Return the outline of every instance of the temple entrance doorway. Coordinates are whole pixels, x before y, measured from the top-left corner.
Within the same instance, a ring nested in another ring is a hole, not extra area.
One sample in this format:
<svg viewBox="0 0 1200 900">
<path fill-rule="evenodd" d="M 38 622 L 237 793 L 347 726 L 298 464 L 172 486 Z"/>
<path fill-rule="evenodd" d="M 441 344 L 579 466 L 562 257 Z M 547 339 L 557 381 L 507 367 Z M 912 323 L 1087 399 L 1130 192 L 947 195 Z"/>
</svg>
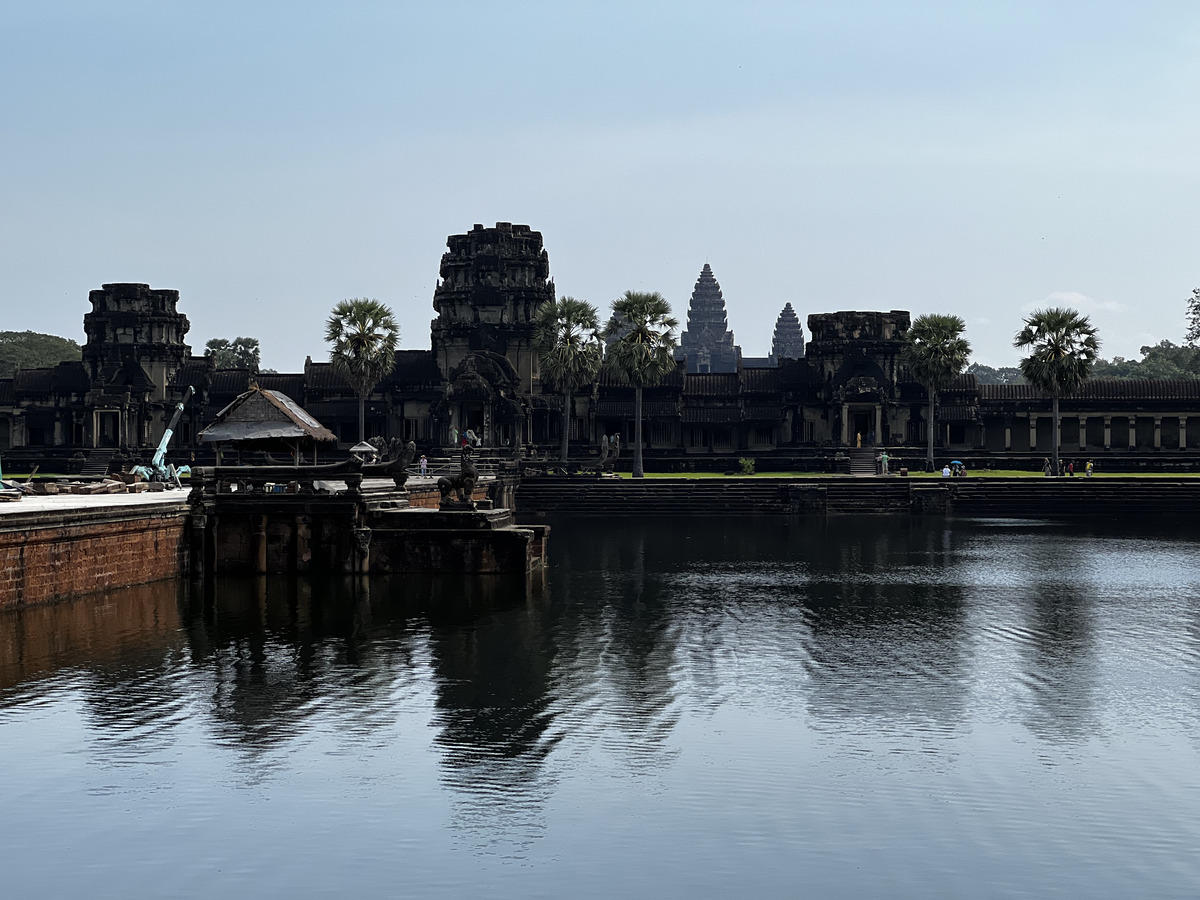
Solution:
<svg viewBox="0 0 1200 900">
<path fill-rule="evenodd" d="M 849 406 L 847 419 L 848 431 L 846 443 L 850 446 L 856 446 L 861 435 L 861 444 L 865 447 L 879 442 L 881 438 L 877 430 L 880 423 L 879 406 L 874 404 L 869 406 L 865 405 Z"/>
<path fill-rule="evenodd" d="M 95 416 L 95 447 L 114 448 L 119 446 L 120 431 L 119 426 L 119 413 L 115 411 L 96 411 Z"/>
<path fill-rule="evenodd" d="M 459 433 L 465 435 L 467 431 L 472 431 L 480 440 L 484 440 L 484 431 L 485 417 L 482 403 L 461 403 L 459 410 Z"/>
</svg>

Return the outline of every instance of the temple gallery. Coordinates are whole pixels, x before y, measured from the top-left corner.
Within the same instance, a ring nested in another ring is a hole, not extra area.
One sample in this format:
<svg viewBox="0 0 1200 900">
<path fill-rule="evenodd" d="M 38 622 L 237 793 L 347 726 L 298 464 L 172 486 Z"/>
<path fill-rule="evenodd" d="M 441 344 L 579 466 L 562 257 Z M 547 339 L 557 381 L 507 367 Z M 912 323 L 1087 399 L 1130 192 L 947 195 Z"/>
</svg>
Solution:
<svg viewBox="0 0 1200 900">
<path fill-rule="evenodd" d="M 372 437 L 415 441 L 422 450 L 449 449 L 453 436 L 469 431 L 491 452 L 524 456 L 554 452 L 561 439 L 563 395 L 543 382 L 533 338 L 537 311 L 556 294 L 543 236 L 527 226 L 502 222 L 449 236 L 433 298 L 429 348 L 396 350 L 394 368 L 366 400 L 365 435 L 358 431 L 358 397 L 329 363 L 307 358 L 301 372 L 271 374 L 216 367 L 213 357 L 193 355 L 178 291 L 131 283 L 106 284 L 90 292 L 82 360 L 23 371 L 0 381 L 0 447 L 9 459 L 65 461 L 100 454 L 131 457 L 148 454 L 160 439 L 174 408 L 190 387 L 195 390 L 176 431 L 172 454 L 204 460 L 212 452 L 196 435 L 252 384 L 290 398 L 336 435 L 340 450 Z M 725 455 L 787 458 L 798 465 L 867 443 L 919 456 L 931 427 L 940 452 L 993 457 L 1049 454 L 1052 440 L 1051 399 L 1030 385 L 981 385 L 969 373 L 938 393 L 935 419 L 929 422 L 927 390 L 907 373 L 902 356 L 911 316 L 903 310 L 816 312 L 807 315 L 807 335 L 790 301 L 779 313 L 769 356 L 744 356 L 728 324 L 725 299 L 713 269 L 705 263 L 693 288 L 679 339 L 676 369 L 643 392 L 643 437 L 648 459 L 686 460 Z M 1092 379 L 1061 401 L 1061 447 L 1065 453 L 1170 460 L 1200 445 L 1200 381 Z M 634 438 L 634 389 L 603 374 L 570 397 L 569 440 L 582 452 L 596 447 L 603 435 L 619 434 L 627 447 Z"/>
</svg>

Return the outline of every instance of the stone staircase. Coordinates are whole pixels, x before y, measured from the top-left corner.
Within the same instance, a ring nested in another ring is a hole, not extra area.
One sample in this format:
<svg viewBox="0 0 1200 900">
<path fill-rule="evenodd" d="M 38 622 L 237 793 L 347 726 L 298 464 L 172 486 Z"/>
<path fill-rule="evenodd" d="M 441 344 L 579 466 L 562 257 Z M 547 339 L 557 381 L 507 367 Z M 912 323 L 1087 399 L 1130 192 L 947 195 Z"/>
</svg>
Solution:
<svg viewBox="0 0 1200 900">
<path fill-rule="evenodd" d="M 89 454 L 80 471 L 80 475 L 86 477 L 101 477 L 108 474 L 115 451 L 110 450 L 92 450 Z"/>
<path fill-rule="evenodd" d="M 855 448 L 848 451 L 850 463 L 849 472 L 853 477 L 876 476 L 875 450 L 868 448 Z"/>
</svg>

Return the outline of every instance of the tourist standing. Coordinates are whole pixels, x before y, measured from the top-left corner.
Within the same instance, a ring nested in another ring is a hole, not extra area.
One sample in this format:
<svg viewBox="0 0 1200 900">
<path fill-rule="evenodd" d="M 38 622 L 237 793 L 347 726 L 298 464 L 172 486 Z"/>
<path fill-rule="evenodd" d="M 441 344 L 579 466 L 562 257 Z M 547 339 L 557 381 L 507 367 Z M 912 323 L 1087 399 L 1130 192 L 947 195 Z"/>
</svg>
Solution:
<svg viewBox="0 0 1200 900">
<path fill-rule="evenodd" d="M 428 458 L 424 454 L 420 457 L 419 464 L 419 471 L 421 476 L 423 477 L 427 475 L 428 467 Z"/>
<path fill-rule="evenodd" d="M 452 425 L 450 430 L 451 442 L 451 446 L 457 446 L 459 443 L 459 433 L 457 427 Z"/>
<path fill-rule="evenodd" d="M 1092 477 L 1093 471 L 1093 463 L 1091 460 L 1087 460 L 1085 467 L 1085 476 L 1089 478 Z"/>
<path fill-rule="evenodd" d="M 1044 458 L 1043 467 L 1042 467 L 1045 477 L 1051 477 L 1052 473 L 1052 467 L 1051 462 L 1049 458 Z"/>
<path fill-rule="evenodd" d="M 889 463 L 889 457 L 887 451 L 883 450 L 881 457 L 881 474 L 888 475 L 889 473 L 888 467 Z"/>
</svg>

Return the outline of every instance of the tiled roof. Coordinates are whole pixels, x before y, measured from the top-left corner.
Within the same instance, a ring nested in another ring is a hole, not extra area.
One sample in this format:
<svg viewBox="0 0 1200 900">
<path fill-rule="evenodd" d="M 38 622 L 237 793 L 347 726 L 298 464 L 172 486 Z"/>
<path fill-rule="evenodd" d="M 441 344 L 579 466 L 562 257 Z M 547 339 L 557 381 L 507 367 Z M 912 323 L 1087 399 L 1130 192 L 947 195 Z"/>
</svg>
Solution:
<svg viewBox="0 0 1200 900">
<path fill-rule="evenodd" d="M 350 392 L 351 388 L 345 380 L 334 368 L 331 363 L 308 363 L 305 368 L 305 375 L 306 387 L 310 392 L 325 393 L 339 393 Z"/>
<path fill-rule="evenodd" d="M 748 404 L 745 408 L 744 415 L 747 420 L 754 420 L 759 421 L 768 420 L 773 421 L 782 419 L 783 415 L 781 406 L 777 404 Z"/>
<path fill-rule="evenodd" d="M 735 397 L 739 391 L 739 375 L 735 373 L 724 373 L 722 374 L 688 374 L 683 381 L 683 392 L 685 396 Z"/>
<path fill-rule="evenodd" d="M 10 404 L 14 402 L 14 392 L 13 379 L 9 378 L 7 379 L 0 379 L 0 404 Z"/>
<path fill-rule="evenodd" d="M 52 393 L 54 385 L 54 370 L 49 368 L 39 368 L 21 370 L 15 373 L 13 381 L 15 394 L 19 396 L 48 396 Z"/>
<path fill-rule="evenodd" d="M 395 368 L 385 381 L 385 385 L 394 385 L 398 386 L 436 384 L 441 382 L 442 377 L 432 350 L 398 350 L 395 355 L 396 361 Z"/>
<path fill-rule="evenodd" d="M 1200 379 L 1130 379 L 1098 378 L 1088 380 L 1077 390 L 1066 396 L 1063 400 L 1089 400 L 1135 401 L 1140 400 L 1192 401 L 1200 400 Z M 987 402 L 1050 400 L 1049 396 L 1030 384 L 979 385 L 980 401 Z"/>
<path fill-rule="evenodd" d="M 170 381 L 171 387 L 183 389 L 190 385 L 199 390 L 207 389 L 209 380 L 215 370 L 210 357 L 196 357 L 192 356 L 174 373 Z"/>
<path fill-rule="evenodd" d="M 249 369 L 239 368 L 215 370 L 212 374 L 208 387 L 210 394 L 218 396 L 237 396 L 247 391 L 253 376 Z"/>
<path fill-rule="evenodd" d="M 780 385 L 780 376 L 778 367 L 760 368 L 743 369 L 741 373 L 742 390 L 746 392 L 778 392 Z"/>
<path fill-rule="evenodd" d="M 735 424 L 741 421 L 741 414 L 739 409 L 735 407 L 700 407 L 696 408 L 684 408 L 682 415 L 682 422 L 688 424 L 718 424 L 722 425 Z"/>
<path fill-rule="evenodd" d="M 619 400 L 601 399 L 596 402 L 596 415 L 603 417 L 632 419 L 635 414 L 635 403 L 632 398 L 628 400 Z M 643 401 L 643 419 L 658 418 L 672 418 L 678 415 L 679 411 L 677 404 L 667 401 Z"/>
<path fill-rule="evenodd" d="M 290 398 L 304 397 L 304 375 L 300 373 L 258 373 L 257 378 L 257 383 L 261 389 L 282 393 Z"/>
</svg>

